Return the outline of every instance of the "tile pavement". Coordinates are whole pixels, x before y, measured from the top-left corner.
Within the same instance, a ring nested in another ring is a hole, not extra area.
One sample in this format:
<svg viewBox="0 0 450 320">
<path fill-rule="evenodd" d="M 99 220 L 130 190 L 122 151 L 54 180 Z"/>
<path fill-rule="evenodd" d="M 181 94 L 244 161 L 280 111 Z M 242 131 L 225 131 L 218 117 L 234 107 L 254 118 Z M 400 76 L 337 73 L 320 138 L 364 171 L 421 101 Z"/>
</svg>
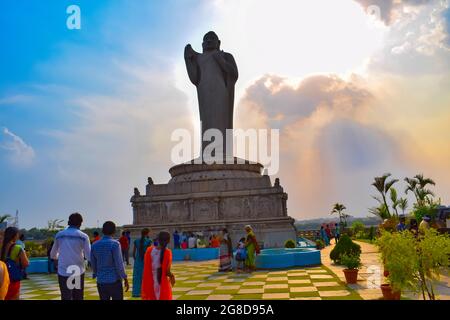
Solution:
<svg viewBox="0 0 450 320">
<path fill-rule="evenodd" d="M 245 273 L 221 273 L 217 272 L 218 260 L 204 262 L 186 262 L 174 263 L 172 268 L 177 280 L 173 290 L 173 298 L 179 300 L 226 300 L 295 299 L 317 300 L 334 299 L 351 299 L 360 300 L 361 296 L 354 290 L 346 286 L 331 270 L 324 266 L 309 268 L 296 268 L 285 270 L 259 270 L 251 274 Z M 31 274 L 28 280 L 22 281 L 21 299 L 28 300 L 60 300 L 60 295 L 56 275 L 36 274 Z M 99 300 L 96 285 L 88 271 L 85 281 L 85 300 Z M 131 287 L 129 292 L 125 293 L 126 300 L 139 298 L 131 298 Z M 131 280 L 132 268 L 127 266 L 127 272 Z"/>
</svg>

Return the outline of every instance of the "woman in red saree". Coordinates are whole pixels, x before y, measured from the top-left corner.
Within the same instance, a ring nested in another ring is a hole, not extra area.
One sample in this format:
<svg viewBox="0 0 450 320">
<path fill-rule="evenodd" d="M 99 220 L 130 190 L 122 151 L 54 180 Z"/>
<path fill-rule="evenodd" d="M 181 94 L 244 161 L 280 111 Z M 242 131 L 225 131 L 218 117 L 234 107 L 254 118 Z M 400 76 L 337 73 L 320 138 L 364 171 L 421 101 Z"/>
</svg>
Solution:
<svg viewBox="0 0 450 320">
<path fill-rule="evenodd" d="M 172 287 L 176 281 L 170 270 L 172 262 L 172 251 L 166 247 L 170 241 L 170 233 L 163 231 L 158 234 L 158 247 L 153 246 L 149 247 L 145 253 L 141 293 L 142 300 L 172 300 Z"/>
</svg>

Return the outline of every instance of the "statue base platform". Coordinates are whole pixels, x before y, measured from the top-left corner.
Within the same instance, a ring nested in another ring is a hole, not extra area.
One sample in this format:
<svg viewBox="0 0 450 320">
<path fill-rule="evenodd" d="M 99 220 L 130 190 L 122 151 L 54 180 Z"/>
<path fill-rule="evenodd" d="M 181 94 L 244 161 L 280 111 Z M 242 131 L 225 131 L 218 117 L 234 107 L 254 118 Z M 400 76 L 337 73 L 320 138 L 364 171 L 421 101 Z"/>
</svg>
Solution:
<svg viewBox="0 0 450 320">
<path fill-rule="evenodd" d="M 145 227 L 150 228 L 153 237 L 161 230 L 184 232 L 202 233 L 206 236 L 218 233 L 222 228 L 227 228 L 234 243 L 245 236 L 244 225 L 251 225 L 260 243 L 266 247 L 283 247 L 286 240 L 291 239 L 296 240 L 296 232 L 294 226 L 294 219 L 288 216 L 286 207 L 287 195 L 280 185 L 278 178 L 273 186 L 269 176 L 261 174 L 263 165 L 235 158 L 233 163 L 216 164 L 198 163 L 194 160 L 190 162 L 174 166 L 169 171 L 171 178 L 167 184 L 147 184 L 145 195 L 135 194 L 131 199 L 133 210 L 133 224 L 124 227 L 132 232 L 133 239 L 139 237 L 141 229 Z"/>
</svg>

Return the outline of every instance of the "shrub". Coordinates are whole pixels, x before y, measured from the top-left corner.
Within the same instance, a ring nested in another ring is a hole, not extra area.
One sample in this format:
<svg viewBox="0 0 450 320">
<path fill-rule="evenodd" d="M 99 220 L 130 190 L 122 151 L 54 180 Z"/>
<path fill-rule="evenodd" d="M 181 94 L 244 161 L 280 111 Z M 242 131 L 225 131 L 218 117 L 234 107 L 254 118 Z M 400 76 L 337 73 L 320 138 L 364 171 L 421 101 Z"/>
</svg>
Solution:
<svg viewBox="0 0 450 320">
<path fill-rule="evenodd" d="M 356 255 L 358 256 L 358 258 L 361 253 L 361 249 L 359 245 L 353 242 L 349 236 L 347 235 L 342 235 L 342 236 L 336 245 L 330 253 L 330 258 L 336 263 L 340 263 L 341 257 L 343 254 L 352 255 Z"/>
<path fill-rule="evenodd" d="M 420 223 L 425 215 L 426 215 L 430 216 L 432 220 L 434 220 L 437 214 L 437 206 L 436 204 L 432 204 L 430 205 L 424 205 L 418 206 L 420 205 L 415 205 L 414 209 L 413 214 L 418 223 Z"/>
<path fill-rule="evenodd" d="M 376 234 L 376 230 L 374 226 L 371 226 L 369 229 L 368 238 L 369 240 L 373 240 L 375 238 Z"/>
<path fill-rule="evenodd" d="M 45 244 L 41 244 L 31 241 L 25 241 L 25 249 L 28 253 L 29 257 L 46 257 L 47 255 L 47 248 Z"/>
<path fill-rule="evenodd" d="M 343 254 L 341 257 L 341 264 L 342 264 L 348 269 L 357 269 L 361 266 L 360 255 L 353 255 Z"/>
<path fill-rule="evenodd" d="M 296 246 L 295 241 L 291 239 L 290 239 L 286 241 L 284 245 L 286 249 L 287 248 L 295 248 Z"/>
<path fill-rule="evenodd" d="M 450 237 L 446 234 L 439 234 L 435 229 L 428 229 L 418 242 L 413 233 L 408 231 L 391 233 L 387 232 L 383 232 L 381 236 L 377 241 L 385 267 L 389 271 L 388 280 L 394 290 L 399 291 L 406 289 L 415 292 L 421 292 L 424 300 L 428 297 L 431 301 L 436 299 L 433 287 L 433 283 L 439 280 L 441 275 L 449 271 Z"/>
<path fill-rule="evenodd" d="M 317 249 L 321 249 L 325 247 L 325 244 L 323 240 L 319 239 L 317 240 L 316 241 L 316 247 Z"/>
<path fill-rule="evenodd" d="M 360 233 L 364 234 L 365 229 L 365 225 L 360 221 L 354 221 L 351 226 L 352 232 L 355 236 L 356 235 Z"/>
</svg>

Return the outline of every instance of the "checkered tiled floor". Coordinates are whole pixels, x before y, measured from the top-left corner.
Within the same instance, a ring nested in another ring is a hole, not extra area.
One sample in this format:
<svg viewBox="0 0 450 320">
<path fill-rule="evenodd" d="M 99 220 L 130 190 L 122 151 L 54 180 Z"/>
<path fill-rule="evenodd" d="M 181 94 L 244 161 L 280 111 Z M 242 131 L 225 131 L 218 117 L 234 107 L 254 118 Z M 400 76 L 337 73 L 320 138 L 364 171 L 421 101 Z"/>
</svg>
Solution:
<svg viewBox="0 0 450 320">
<path fill-rule="evenodd" d="M 217 299 L 221 300 L 242 299 L 300 299 L 315 300 L 338 299 L 349 299 L 360 300 L 361 298 L 356 292 L 346 286 L 338 277 L 325 267 L 301 268 L 285 270 L 257 271 L 251 274 L 222 273 L 217 272 L 218 261 L 210 261 L 206 262 L 188 262 L 174 263 L 172 268 L 176 278 L 176 283 L 173 289 L 174 299 L 183 300 L 192 300 Z M 60 300 L 60 295 L 56 275 L 32 274 L 29 280 L 22 280 L 21 299 L 30 300 Z M 88 271 L 85 286 L 85 300 L 98 300 L 97 286 Z M 125 294 L 125 299 L 131 299 L 131 287 L 129 292 Z M 132 268 L 127 268 L 127 272 L 132 278 Z"/>
</svg>

